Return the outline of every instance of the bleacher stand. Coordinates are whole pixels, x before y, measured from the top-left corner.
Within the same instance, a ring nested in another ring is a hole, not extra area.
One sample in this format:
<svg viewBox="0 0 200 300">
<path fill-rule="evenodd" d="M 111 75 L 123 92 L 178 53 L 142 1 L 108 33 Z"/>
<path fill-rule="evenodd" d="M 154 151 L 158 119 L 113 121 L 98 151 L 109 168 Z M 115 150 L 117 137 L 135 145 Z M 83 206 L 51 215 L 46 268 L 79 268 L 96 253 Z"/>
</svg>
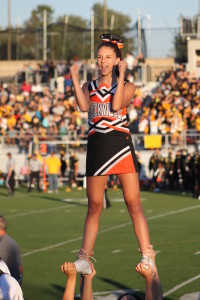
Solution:
<svg viewBox="0 0 200 300">
<path fill-rule="evenodd" d="M 70 150 L 76 149 L 79 160 L 79 175 L 83 176 L 85 171 L 84 161 L 85 145 L 81 142 L 87 140 L 87 113 L 80 112 L 76 104 L 68 65 L 61 62 L 56 66 L 51 62 L 46 62 L 42 65 L 38 65 L 36 70 L 27 64 L 24 68 L 25 75 L 18 84 L 2 82 L 0 86 L 0 155 L 3 156 L 9 150 L 14 156 L 20 156 L 16 160 L 20 165 L 16 167 L 16 173 L 20 174 L 20 168 L 24 164 L 28 154 L 32 154 L 36 146 L 40 147 L 42 142 L 48 141 L 47 148 L 47 155 L 54 146 L 58 156 L 63 149 L 68 158 Z M 177 151 L 185 149 L 185 144 L 193 147 L 187 147 L 187 154 L 184 161 L 186 167 L 193 166 L 192 177 L 197 172 L 196 166 L 198 160 L 200 125 L 200 81 L 185 70 L 180 64 L 176 69 L 161 74 L 158 81 L 151 90 L 147 90 L 145 86 L 138 87 L 132 102 L 128 109 L 130 130 L 134 140 L 136 149 L 140 152 L 140 159 L 142 163 L 142 178 L 153 179 L 148 169 L 149 161 L 154 149 L 147 151 L 144 147 L 143 136 L 151 134 L 162 134 L 162 143 L 167 135 L 169 138 L 169 145 L 162 150 L 165 160 L 162 164 L 165 168 L 165 186 L 170 186 L 170 183 L 174 182 L 175 187 L 179 188 L 184 186 L 184 190 L 192 189 L 194 196 L 198 197 L 198 182 L 192 188 L 190 181 L 186 180 L 190 174 L 185 170 L 181 180 L 176 178 L 180 175 L 175 174 L 172 182 L 170 175 L 170 165 L 166 161 L 171 159 L 168 154 L 168 148 L 172 146 L 174 164 L 179 164 Z M 4 173 L 4 160 L 2 160 L 1 169 Z M 66 143 L 72 141 L 71 145 Z"/>
</svg>

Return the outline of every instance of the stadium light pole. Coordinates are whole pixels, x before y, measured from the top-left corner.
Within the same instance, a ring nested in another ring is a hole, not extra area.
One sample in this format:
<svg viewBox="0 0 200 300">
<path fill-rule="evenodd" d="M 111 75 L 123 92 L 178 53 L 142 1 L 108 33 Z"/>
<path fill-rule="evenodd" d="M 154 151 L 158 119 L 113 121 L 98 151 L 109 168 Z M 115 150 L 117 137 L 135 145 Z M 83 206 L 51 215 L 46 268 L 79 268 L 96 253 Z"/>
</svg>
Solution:
<svg viewBox="0 0 200 300">
<path fill-rule="evenodd" d="M 199 8 L 197 20 L 198 24 L 197 25 L 197 39 L 200 39 L 200 0 L 199 1 Z"/>
<path fill-rule="evenodd" d="M 62 60 L 66 59 L 65 58 L 66 50 L 66 46 L 67 32 L 68 18 L 69 17 L 65 15 L 64 20 L 64 27 L 63 40 L 62 55 Z"/>
<path fill-rule="evenodd" d="M 115 17 L 116 16 L 112 15 L 111 18 L 110 30 L 112 31 L 114 27 Z"/>
<path fill-rule="evenodd" d="M 104 30 L 107 30 L 107 5 L 106 0 L 104 0 Z"/>
<path fill-rule="evenodd" d="M 92 8 L 91 13 L 91 59 L 93 62 L 94 58 L 94 11 Z"/>
<path fill-rule="evenodd" d="M 43 12 L 43 61 L 46 61 L 47 59 L 47 12 L 46 8 Z"/>
<path fill-rule="evenodd" d="M 138 10 L 138 54 L 142 53 L 141 52 L 141 17 L 140 10 Z"/>
<path fill-rule="evenodd" d="M 11 60 L 11 31 L 10 33 L 11 25 L 11 15 L 10 4 L 10 0 L 8 0 L 8 34 L 7 49 L 7 59 L 10 60 Z"/>
<path fill-rule="evenodd" d="M 20 52 L 20 19 L 18 16 L 17 23 L 17 32 L 16 47 L 16 59 L 19 60 L 20 54 L 19 56 Z"/>
<path fill-rule="evenodd" d="M 147 15 L 147 19 L 148 23 L 147 28 L 148 26 L 148 57 L 151 57 L 151 16 L 149 15 Z"/>
</svg>

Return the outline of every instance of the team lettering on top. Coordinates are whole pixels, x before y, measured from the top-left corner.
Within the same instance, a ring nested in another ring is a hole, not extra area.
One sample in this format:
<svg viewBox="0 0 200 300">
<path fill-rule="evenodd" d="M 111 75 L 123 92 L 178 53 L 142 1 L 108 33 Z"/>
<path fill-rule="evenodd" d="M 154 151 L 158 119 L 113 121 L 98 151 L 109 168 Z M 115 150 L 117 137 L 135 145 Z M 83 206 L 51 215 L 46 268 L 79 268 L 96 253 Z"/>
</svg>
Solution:
<svg viewBox="0 0 200 300">
<path fill-rule="evenodd" d="M 111 109 L 111 103 L 97 103 L 91 102 L 91 104 L 89 112 L 89 119 L 91 119 L 95 117 L 101 116 L 105 117 L 104 116 L 114 117 L 117 118 L 121 120 L 122 118 L 122 110 L 115 111 Z"/>
</svg>

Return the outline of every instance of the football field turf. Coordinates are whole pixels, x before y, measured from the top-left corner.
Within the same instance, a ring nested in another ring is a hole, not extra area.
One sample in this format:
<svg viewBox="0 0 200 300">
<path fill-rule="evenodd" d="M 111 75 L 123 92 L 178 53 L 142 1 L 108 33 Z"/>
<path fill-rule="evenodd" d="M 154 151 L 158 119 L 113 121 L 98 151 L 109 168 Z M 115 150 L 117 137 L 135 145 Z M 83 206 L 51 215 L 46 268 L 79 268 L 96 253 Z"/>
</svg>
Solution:
<svg viewBox="0 0 200 300">
<path fill-rule="evenodd" d="M 78 250 L 81 246 L 83 229 L 87 208 L 87 199 L 85 190 L 79 191 L 74 190 L 67 194 L 63 188 L 57 194 L 48 194 L 33 192 L 28 194 L 26 189 L 17 190 L 14 197 L 8 197 L 6 189 L 0 188 L 0 212 L 7 220 L 8 226 L 7 233 L 17 241 L 21 248 L 22 262 L 24 268 L 23 289 L 25 300 L 52 300 L 62 299 L 66 278 L 60 270 L 60 265 L 65 261 L 74 261 Z M 178 195 L 146 192 L 141 192 L 142 205 L 148 222 L 151 241 L 157 253 L 156 258 L 165 298 L 176 300 L 185 295 L 200 291 L 200 201 L 191 197 Z M 94 256 L 97 261 L 94 265 L 97 271 L 93 284 L 94 295 L 105 295 L 105 292 L 132 289 L 138 289 L 144 297 L 144 280 L 134 269 L 140 258 L 139 249 L 130 218 L 123 200 L 122 192 L 109 190 L 108 195 L 111 202 L 111 208 L 102 211 L 99 230 L 94 250 Z M 79 294 L 79 278 L 77 282 L 76 293 Z"/>
</svg>

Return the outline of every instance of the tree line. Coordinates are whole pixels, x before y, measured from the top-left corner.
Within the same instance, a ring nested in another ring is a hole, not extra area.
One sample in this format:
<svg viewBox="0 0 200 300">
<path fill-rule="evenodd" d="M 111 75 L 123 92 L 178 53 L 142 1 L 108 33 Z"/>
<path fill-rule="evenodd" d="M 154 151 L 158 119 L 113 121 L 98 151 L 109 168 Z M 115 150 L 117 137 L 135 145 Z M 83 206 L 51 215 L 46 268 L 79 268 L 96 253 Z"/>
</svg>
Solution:
<svg viewBox="0 0 200 300">
<path fill-rule="evenodd" d="M 78 15 L 60 16 L 53 22 L 54 9 L 48 5 L 38 5 L 31 13 L 30 17 L 21 27 L 9 28 L 2 31 L 0 27 L 0 60 L 6 60 L 10 57 L 13 60 L 24 60 L 28 59 L 39 60 L 43 60 L 43 17 L 44 11 L 46 11 L 47 17 L 47 60 L 63 60 L 67 61 L 72 60 L 75 56 L 79 59 L 91 59 L 91 20 L 88 20 Z M 137 21 L 133 26 L 131 17 L 129 15 L 123 14 L 112 9 L 107 9 L 107 28 L 105 28 L 104 19 L 104 5 L 99 3 L 95 3 L 92 8 L 94 13 L 94 49 L 96 49 L 100 41 L 99 37 L 104 31 L 120 35 L 126 38 L 126 42 L 124 45 L 123 53 L 137 51 L 138 34 Z M 187 62 L 187 41 L 178 34 L 177 34 L 172 42 L 175 50 L 176 62 Z M 146 49 L 142 49 L 143 54 L 146 54 Z M 8 48 L 10 47 L 10 55 L 8 55 Z M 142 38 L 145 38 L 145 34 L 142 34 Z M 145 40 L 141 43 L 145 45 Z M 10 46 L 8 45 L 8 41 L 10 41 Z"/>
<path fill-rule="evenodd" d="M 24 22 L 23 26 L 20 27 L 10 28 L 0 31 L 0 60 L 7 60 L 8 34 L 11 38 L 11 59 L 15 60 L 26 59 L 34 59 L 38 60 L 43 59 L 43 13 L 46 9 L 47 19 L 47 60 L 72 60 L 75 56 L 81 59 L 90 59 L 91 55 L 91 22 L 78 15 L 59 16 L 55 22 L 53 22 L 53 16 L 54 12 L 53 8 L 47 5 L 38 5 L 31 13 L 30 18 Z M 108 27 L 105 31 L 115 34 L 121 35 L 126 37 L 131 29 L 131 17 L 108 8 L 107 13 L 107 20 L 112 20 L 112 24 L 108 22 Z M 105 30 L 103 25 L 104 23 L 104 6 L 98 3 L 93 5 L 94 17 L 94 48 L 95 50 L 100 41 L 99 37 Z M 128 37 L 124 47 L 124 52 L 135 50 L 135 42 L 134 38 Z"/>
</svg>

